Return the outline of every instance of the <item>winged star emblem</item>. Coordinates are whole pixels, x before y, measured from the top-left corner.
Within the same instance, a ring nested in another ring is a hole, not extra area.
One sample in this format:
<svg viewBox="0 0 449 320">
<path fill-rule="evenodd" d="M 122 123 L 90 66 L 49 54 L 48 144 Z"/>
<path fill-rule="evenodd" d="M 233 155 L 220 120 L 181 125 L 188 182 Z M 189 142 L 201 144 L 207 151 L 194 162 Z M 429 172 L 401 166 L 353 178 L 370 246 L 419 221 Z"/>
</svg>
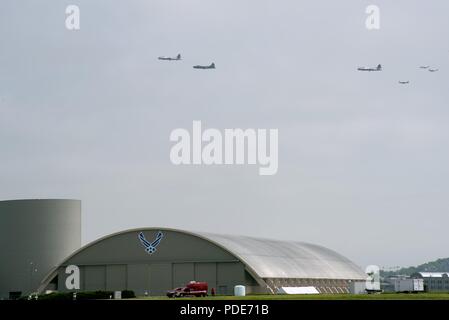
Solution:
<svg viewBox="0 0 449 320">
<path fill-rule="evenodd" d="M 155 239 L 151 243 L 146 239 L 144 234 L 141 231 L 138 235 L 138 237 L 143 246 L 145 247 L 145 251 L 149 254 L 153 254 L 156 250 L 156 248 L 160 243 L 164 235 L 163 234 L 160 230 L 157 234 Z"/>
</svg>

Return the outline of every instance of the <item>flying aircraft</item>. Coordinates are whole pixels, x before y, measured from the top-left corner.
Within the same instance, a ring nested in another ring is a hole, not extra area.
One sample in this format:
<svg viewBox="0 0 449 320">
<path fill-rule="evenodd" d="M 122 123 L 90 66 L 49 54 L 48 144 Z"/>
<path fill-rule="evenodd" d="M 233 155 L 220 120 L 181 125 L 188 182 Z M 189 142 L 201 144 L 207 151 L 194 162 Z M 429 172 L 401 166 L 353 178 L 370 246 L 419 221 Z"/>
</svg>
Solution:
<svg viewBox="0 0 449 320">
<path fill-rule="evenodd" d="M 177 61 L 181 60 L 181 54 L 179 54 L 175 57 L 167 57 L 163 56 L 157 58 L 160 60 L 171 61 Z"/>
<path fill-rule="evenodd" d="M 429 72 L 435 72 L 439 71 L 439 69 L 428 69 Z"/>
<path fill-rule="evenodd" d="M 399 84 L 409 84 L 409 81 L 399 81 Z"/>
<path fill-rule="evenodd" d="M 207 66 L 201 65 L 197 65 L 193 66 L 193 68 L 198 69 L 215 69 L 215 63 L 211 63 L 211 65 Z"/>
<path fill-rule="evenodd" d="M 427 69 L 431 66 L 420 66 L 421 69 Z"/>
<path fill-rule="evenodd" d="M 374 68 L 360 67 L 356 70 L 361 71 L 382 71 L 382 67 L 380 63 L 376 68 Z"/>
</svg>

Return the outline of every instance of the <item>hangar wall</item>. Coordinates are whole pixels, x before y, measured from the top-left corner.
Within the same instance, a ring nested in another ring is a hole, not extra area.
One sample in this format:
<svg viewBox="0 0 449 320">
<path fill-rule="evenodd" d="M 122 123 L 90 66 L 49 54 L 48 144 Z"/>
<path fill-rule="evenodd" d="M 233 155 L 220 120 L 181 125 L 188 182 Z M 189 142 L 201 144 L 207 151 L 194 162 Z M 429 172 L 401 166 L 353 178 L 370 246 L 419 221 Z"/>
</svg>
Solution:
<svg viewBox="0 0 449 320">
<path fill-rule="evenodd" d="M 81 281 L 79 291 L 87 291 L 106 290 L 110 291 L 133 290 L 137 295 L 142 296 L 146 294 L 156 296 L 165 295 L 167 290 L 178 287 L 182 287 L 192 280 L 208 282 L 209 288 L 209 294 L 212 288 L 215 288 L 217 294 L 232 294 L 234 286 L 238 284 L 245 284 L 245 273 L 244 266 L 240 262 L 198 263 L 164 263 L 142 264 L 107 265 L 87 266 L 80 266 Z M 65 268 L 60 268 L 58 272 L 58 291 L 66 292 L 74 290 L 67 290 L 65 286 L 66 275 Z"/>
<path fill-rule="evenodd" d="M 153 254 L 148 254 L 138 237 L 140 231 L 136 230 L 106 237 L 95 242 L 75 253 L 60 265 L 58 272 L 58 280 L 56 290 L 61 291 L 68 291 L 65 285 L 66 277 L 65 268 L 69 265 L 77 265 L 80 269 L 80 291 L 103 290 L 132 290 L 138 295 L 144 295 L 147 291 L 148 295 L 165 295 L 166 291 L 176 287 L 184 286 L 191 280 L 208 282 L 209 290 L 214 287 L 218 294 L 231 294 L 235 285 L 240 284 L 245 284 L 246 279 L 252 277 L 246 273 L 244 264 L 227 251 L 201 238 L 185 233 L 168 230 L 163 230 L 163 238 Z M 146 230 L 144 234 L 149 241 L 155 238 L 157 230 L 150 231 Z"/>
</svg>

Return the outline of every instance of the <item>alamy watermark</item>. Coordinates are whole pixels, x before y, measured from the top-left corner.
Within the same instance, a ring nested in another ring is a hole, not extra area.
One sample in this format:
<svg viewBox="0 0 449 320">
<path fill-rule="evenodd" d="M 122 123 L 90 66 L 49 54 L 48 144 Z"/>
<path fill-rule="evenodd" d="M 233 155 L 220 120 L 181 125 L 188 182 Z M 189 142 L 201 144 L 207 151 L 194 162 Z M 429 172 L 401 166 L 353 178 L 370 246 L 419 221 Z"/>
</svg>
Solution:
<svg viewBox="0 0 449 320">
<path fill-rule="evenodd" d="M 67 29 L 71 31 L 80 30 L 80 10 L 78 6 L 76 5 L 70 5 L 68 6 L 67 6 L 65 11 L 66 15 L 65 25 Z"/>
<path fill-rule="evenodd" d="M 253 165 L 259 164 L 259 175 L 273 175 L 277 173 L 278 169 L 278 129 L 224 129 L 223 134 L 219 129 L 209 128 L 203 131 L 201 121 L 193 121 L 191 134 L 187 129 L 179 128 L 172 131 L 170 135 L 170 141 L 175 142 L 170 151 L 170 159 L 173 164 L 178 165 L 224 165 L 242 165 L 244 164 Z"/>
<path fill-rule="evenodd" d="M 368 30 L 379 30 L 380 28 L 380 8 L 376 5 L 370 5 L 368 6 L 367 6 L 365 11 L 368 16 L 365 21 L 365 25 Z"/>
</svg>

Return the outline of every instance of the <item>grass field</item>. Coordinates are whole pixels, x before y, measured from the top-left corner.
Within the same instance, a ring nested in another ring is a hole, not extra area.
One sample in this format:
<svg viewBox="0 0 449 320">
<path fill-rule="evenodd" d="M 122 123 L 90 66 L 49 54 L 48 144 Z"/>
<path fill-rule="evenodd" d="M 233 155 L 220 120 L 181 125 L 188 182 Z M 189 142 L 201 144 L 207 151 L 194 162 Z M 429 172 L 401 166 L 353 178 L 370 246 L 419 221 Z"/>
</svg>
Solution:
<svg viewBox="0 0 449 320">
<path fill-rule="evenodd" d="M 178 300 L 252 300 L 449 300 L 449 293 L 416 293 L 412 294 L 398 293 L 383 293 L 381 294 L 362 294 L 358 295 L 344 294 L 328 294 L 306 295 L 249 295 L 244 297 L 226 296 L 210 296 L 202 298 L 175 298 Z M 170 299 L 166 297 L 140 297 L 135 299 L 144 300 L 175 300 L 175 299 Z"/>
</svg>

